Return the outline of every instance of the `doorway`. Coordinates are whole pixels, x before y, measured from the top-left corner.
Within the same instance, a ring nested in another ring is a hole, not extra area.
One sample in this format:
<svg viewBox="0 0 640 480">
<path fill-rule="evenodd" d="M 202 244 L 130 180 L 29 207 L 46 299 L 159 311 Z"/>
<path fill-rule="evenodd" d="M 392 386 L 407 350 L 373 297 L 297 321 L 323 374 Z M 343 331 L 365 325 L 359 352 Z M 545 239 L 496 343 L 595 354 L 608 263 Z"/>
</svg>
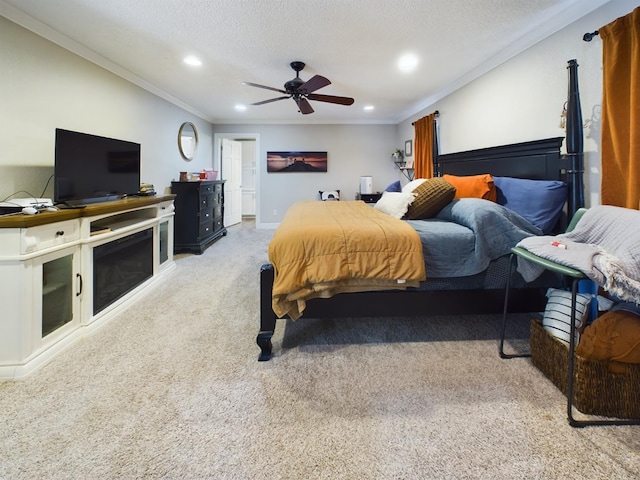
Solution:
<svg viewBox="0 0 640 480">
<path fill-rule="evenodd" d="M 220 178 L 226 180 L 225 187 L 225 226 L 240 222 L 243 217 L 254 217 L 257 225 L 260 221 L 259 200 L 259 171 L 260 134 L 254 133 L 214 133 L 214 163 L 220 171 Z M 233 160 L 224 158 L 223 140 L 226 140 L 239 143 L 241 154 Z M 234 185 L 226 185 L 235 177 Z M 228 219 L 231 223 L 227 224 L 227 213 L 232 214 Z"/>
</svg>

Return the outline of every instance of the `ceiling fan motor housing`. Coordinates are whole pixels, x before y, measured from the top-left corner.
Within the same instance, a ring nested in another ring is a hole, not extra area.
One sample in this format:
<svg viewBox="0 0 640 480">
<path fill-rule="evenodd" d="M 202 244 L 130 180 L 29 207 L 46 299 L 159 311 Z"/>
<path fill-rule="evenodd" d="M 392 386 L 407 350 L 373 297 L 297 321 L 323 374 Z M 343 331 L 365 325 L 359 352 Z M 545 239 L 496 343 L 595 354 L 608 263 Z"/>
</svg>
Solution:
<svg viewBox="0 0 640 480">
<path fill-rule="evenodd" d="M 289 81 L 284 84 L 284 89 L 290 94 L 295 92 L 301 85 L 305 83 L 299 76 L 299 72 L 304 69 L 306 63 L 299 61 L 294 61 L 290 63 L 291 68 L 296 72 L 296 78 Z"/>
<path fill-rule="evenodd" d="M 298 77 L 295 78 L 289 81 L 284 84 L 284 88 L 289 94 L 293 93 L 304 83 L 305 83 L 303 80 Z"/>
</svg>

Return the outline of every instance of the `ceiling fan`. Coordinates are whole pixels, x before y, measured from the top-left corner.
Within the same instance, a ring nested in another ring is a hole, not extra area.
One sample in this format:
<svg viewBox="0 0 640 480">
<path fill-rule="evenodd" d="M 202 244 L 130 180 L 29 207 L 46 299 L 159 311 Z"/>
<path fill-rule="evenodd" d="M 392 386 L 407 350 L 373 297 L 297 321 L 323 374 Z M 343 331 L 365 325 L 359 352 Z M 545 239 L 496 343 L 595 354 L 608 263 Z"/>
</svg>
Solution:
<svg viewBox="0 0 640 480">
<path fill-rule="evenodd" d="M 351 105 L 355 102 L 353 98 L 312 93 L 332 83 L 326 78 L 319 75 L 315 75 L 309 80 L 305 82 L 299 76 L 299 72 L 304 69 L 306 63 L 299 61 L 295 61 L 290 63 L 291 68 L 296 72 L 296 77 L 284 84 L 284 89 L 279 89 L 249 82 L 243 82 L 244 85 L 261 88 L 278 92 L 284 94 L 284 96 L 274 98 L 251 104 L 254 105 L 261 105 L 284 99 L 293 98 L 297 105 L 300 113 L 305 114 L 309 114 L 314 112 L 308 100 L 318 101 L 343 105 Z"/>
</svg>

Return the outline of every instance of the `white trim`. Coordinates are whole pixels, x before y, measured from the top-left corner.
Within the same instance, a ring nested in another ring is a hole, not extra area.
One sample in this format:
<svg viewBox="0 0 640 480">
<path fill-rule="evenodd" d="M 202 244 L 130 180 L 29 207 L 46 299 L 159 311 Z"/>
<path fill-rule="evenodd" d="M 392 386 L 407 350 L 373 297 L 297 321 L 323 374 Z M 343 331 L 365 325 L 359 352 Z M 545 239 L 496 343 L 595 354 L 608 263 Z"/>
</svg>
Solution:
<svg viewBox="0 0 640 480">
<path fill-rule="evenodd" d="M 261 196 L 260 179 L 260 175 L 262 167 L 261 163 L 262 159 L 261 156 L 260 137 L 260 133 L 225 133 L 222 132 L 218 133 L 214 133 L 213 144 L 213 167 L 219 171 L 219 178 L 222 178 L 223 173 L 221 169 L 222 165 L 220 155 L 221 143 L 223 138 L 234 139 L 242 138 L 243 139 L 251 139 L 255 140 L 255 151 L 256 167 L 255 190 L 256 212 L 255 216 L 256 226 L 260 224 L 260 200 Z"/>
</svg>

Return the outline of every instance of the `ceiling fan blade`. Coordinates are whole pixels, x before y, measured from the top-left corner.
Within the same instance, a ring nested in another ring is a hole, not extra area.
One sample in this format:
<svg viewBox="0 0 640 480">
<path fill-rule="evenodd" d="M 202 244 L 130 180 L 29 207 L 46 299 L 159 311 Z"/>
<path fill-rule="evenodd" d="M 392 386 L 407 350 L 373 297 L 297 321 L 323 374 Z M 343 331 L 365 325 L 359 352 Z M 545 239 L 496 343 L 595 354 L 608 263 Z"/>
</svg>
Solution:
<svg viewBox="0 0 640 480">
<path fill-rule="evenodd" d="M 316 101 L 319 101 L 331 103 L 343 105 L 351 105 L 354 103 L 354 99 L 349 97 L 334 96 L 330 95 L 314 94 L 309 94 L 308 99 Z"/>
<path fill-rule="evenodd" d="M 302 97 L 298 98 L 294 98 L 298 106 L 299 110 L 302 114 L 309 114 L 314 112 L 314 110 L 309 103 L 306 98 Z"/>
<path fill-rule="evenodd" d="M 276 101 L 290 98 L 290 96 L 281 96 L 283 97 L 279 97 L 266 100 L 250 104 L 255 106 L 257 105 L 261 105 L 269 103 Z"/>
<path fill-rule="evenodd" d="M 281 93 L 287 93 L 286 91 L 279 89 L 262 85 L 249 82 L 242 82 L 243 85 L 255 87 L 274 91 Z"/>
<path fill-rule="evenodd" d="M 320 75 L 316 75 L 298 87 L 297 91 L 303 93 L 310 93 L 315 91 L 321 88 L 331 84 L 331 83 L 328 79 Z"/>
</svg>

